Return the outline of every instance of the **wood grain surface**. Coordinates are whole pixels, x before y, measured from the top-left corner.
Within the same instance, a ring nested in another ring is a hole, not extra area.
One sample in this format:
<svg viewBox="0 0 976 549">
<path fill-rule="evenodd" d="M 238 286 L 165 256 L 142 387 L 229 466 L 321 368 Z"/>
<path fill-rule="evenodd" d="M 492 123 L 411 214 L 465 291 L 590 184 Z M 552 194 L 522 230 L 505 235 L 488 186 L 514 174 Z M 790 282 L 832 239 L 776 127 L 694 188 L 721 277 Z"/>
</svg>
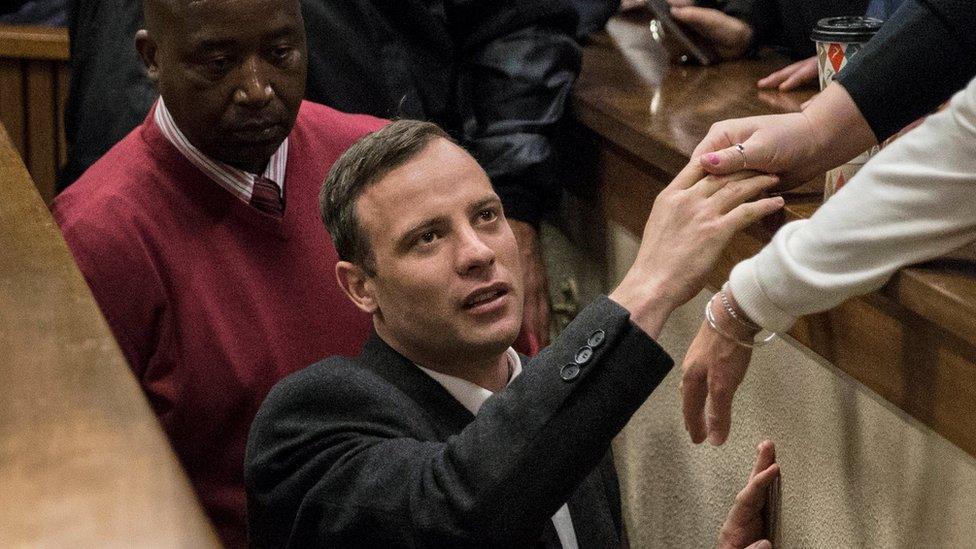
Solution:
<svg viewBox="0 0 976 549">
<path fill-rule="evenodd" d="M 0 24 L 0 57 L 6 57 L 41 60 L 67 61 L 69 57 L 69 41 L 68 32 L 65 27 L 32 26 L 24 25 L 6 25 Z"/>
<path fill-rule="evenodd" d="M 639 237 L 656 193 L 688 162 L 691 153 L 713 123 L 725 119 L 797 110 L 816 90 L 787 93 L 759 91 L 754 82 L 788 61 L 768 51 L 758 57 L 709 67 L 671 66 L 648 32 L 646 15 L 612 18 L 605 34 L 598 35 L 584 50 L 583 71 L 573 96 L 577 117 L 597 134 L 600 145 L 600 195 L 605 216 Z M 964 261 L 939 261 L 901 270 L 880 292 L 849 301 L 829 312 L 803 318 L 791 332 L 796 339 L 972 455 L 976 455 L 976 315 L 976 266 Z M 736 263 L 757 253 L 784 222 L 811 216 L 820 202 L 820 178 L 787 195 L 787 206 L 782 213 L 735 236 L 709 280 L 712 289 L 718 289 Z"/>
<path fill-rule="evenodd" d="M 50 203 L 55 194 L 57 172 L 65 162 L 67 153 L 64 122 L 64 111 L 69 87 L 68 52 L 68 36 L 66 28 L 0 25 L 0 123 L 4 124 L 15 147 L 27 165 L 32 178 L 46 203 Z"/>
<path fill-rule="evenodd" d="M 0 378 L 0 547 L 211 547 L 219 544 L 178 462 L 107 327 L 52 218 L 4 130 L 0 130 Z"/>
</svg>

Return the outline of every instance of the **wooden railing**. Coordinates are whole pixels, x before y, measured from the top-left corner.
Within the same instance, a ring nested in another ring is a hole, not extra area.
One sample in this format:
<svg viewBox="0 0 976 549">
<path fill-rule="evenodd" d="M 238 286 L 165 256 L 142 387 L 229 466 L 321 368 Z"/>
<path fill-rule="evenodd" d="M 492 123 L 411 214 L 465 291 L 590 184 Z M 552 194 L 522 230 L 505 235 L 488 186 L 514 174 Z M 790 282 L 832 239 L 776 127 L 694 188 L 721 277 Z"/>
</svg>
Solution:
<svg viewBox="0 0 976 549">
<path fill-rule="evenodd" d="M 0 25 L 0 120 L 7 129 L 11 141 L 24 160 L 45 203 L 50 203 L 55 193 L 57 169 L 66 161 L 66 146 L 64 128 L 64 109 L 68 92 L 68 34 L 65 28 Z"/>
<path fill-rule="evenodd" d="M 219 545 L 182 469 L 136 381 L 132 375 L 64 241 L 10 139 L 0 125 L 0 547 L 211 547 Z"/>
</svg>

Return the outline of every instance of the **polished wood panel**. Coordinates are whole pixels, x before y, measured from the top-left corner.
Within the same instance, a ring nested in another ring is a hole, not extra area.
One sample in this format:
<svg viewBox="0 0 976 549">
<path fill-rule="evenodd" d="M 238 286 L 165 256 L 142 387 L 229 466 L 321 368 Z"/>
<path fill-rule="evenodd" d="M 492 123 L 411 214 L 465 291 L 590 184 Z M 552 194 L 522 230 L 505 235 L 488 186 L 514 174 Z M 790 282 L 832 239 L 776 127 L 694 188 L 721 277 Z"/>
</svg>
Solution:
<svg viewBox="0 0 976 549">
<path fill-rule="evenodd" d="M 25 80 L 23 74 L 22 64 L 21 60 L 0 58 L 0 120 L 7 129 L 11 140 L 16 149 L 22 154 L 25 150 L 25 122 L 26 112 L 24 108 L 24 88 Z"/>
<path fill-rule="evenodd" d="M 7 547 L 211 547 L 219 545 L 187 479 L 101 315 L 56 226 L 5 132 L 0 126 L 0 357 L 0 500 L 0 545 Z"/>
<path fill-rule="evenodd" d="M 56 27 L 21 25 L 0 25 L 0 57 L 40 60 L 66 61 L 69 56 L 69 46 L 67 30 L 62 27 Z"/>
<path fill-rule="evenodd" d="M 603 214 L 639 238 L 656 193 L 688 162 L 690 154 L 715 121 L 751 115 L 772 114 L 794 110 L 814 92 L 758 92 L 754 81 L 787 61 L 768 52 L 756 59 L 705 67 L 671 67 L 645 30 L 646 18 L 617 16 L 608 26 L 608 31 L 585 48 L 583 72 L 575 90 L 574 105 L 579 119 L 596 133 L 601 145 L 599 168 Z M 970 263 L 941 261 L 901 270 L 880 292 L 853 299 L 828 312 L 803 318 L 790 335 L 972 455 L 976 455 L 976 322 L 976 268 Z M 735 236 L 708 281 L 717 290 L 736 263 L 757 253 L 784 222 L 811 216 L 821 201 L 814 181 L 806 189 L 787 194 L 787 206 L 782 213 Z"/>
<path fill-rule="evenodd" d="M 27 137 L 27 149 L 29 153 L 25 157 L 32 178 L 38 186 L 38 190 L 47 203 L 54 198 L 58 155 L 57 149 L 58 141 L 58 132 L 57 93 L 56 86 L 57 69 L 49 63 L 31 63 L 26 65 L 26 118 L 29 122 L 29 129 Z"/>
<path fill-rule="evenodd" d="M 66 159 L 66 143 L 64 131 L 64 110 L 69 87 L 68 52 L 68 36 L 65 28 L 0 25 L 0 121 L 7 127 L 14 145 L 23 158 L 45 202 L 50 203 L 55 193 L 57 171 Z"/>
</svg>

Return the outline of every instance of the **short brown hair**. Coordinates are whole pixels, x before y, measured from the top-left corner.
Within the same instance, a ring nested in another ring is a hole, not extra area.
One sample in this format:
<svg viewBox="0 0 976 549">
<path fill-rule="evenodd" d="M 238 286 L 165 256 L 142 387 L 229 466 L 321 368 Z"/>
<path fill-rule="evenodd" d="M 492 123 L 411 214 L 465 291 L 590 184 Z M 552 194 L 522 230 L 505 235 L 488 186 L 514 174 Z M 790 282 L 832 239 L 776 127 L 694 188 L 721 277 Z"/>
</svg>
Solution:
<svg viewBox="0 0 976 549">
<path fill-rule="evenodd" d="M 359 225 L 355 210 L 357 200 L 367 187 L 378 181 L 391 171 L 411 160 L 436 138 L 442 138 L 454 142 L 445 131 L 433 123 L 415 120 L 398 120 L 377 131 L 362 137 L 345 152 L 332 167 L 321 189 L 319 200 L 321 217 L 331 237 L 340 259 L 353 263 L 363 268 L 371 276 L 375 274 L 376 265 L 368 237 L 363 228 Z"/>
</svg>

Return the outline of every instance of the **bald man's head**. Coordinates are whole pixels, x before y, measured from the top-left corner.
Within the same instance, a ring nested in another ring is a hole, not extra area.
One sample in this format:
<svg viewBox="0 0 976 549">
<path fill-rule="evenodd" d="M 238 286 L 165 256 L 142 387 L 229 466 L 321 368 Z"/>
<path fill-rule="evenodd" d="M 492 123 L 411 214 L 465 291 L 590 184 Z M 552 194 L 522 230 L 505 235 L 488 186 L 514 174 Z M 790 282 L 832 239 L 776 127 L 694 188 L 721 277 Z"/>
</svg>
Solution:
<svg viewBox="0 0 976 549">
<path fill-rule="evenodd" d="M 143 5 L 145 28 L 152 34 L 157 34 L 159 27 L 167 17 L 171 17 L 176 8 L 176 4 L 178 0 L 144 0 Z"/>
<path fill-rule="evenodd" d="M 298 0 L 144 0 L 145 28 L 137 34 L 136 43 L 150 78 L 157 83 L 161 95 L 176 124 L 191 143 L 210 157 L 253 173 L 259 173 L 292 128 L 304 93 L 307 57 L 304 27 Z"/>
</svg>

